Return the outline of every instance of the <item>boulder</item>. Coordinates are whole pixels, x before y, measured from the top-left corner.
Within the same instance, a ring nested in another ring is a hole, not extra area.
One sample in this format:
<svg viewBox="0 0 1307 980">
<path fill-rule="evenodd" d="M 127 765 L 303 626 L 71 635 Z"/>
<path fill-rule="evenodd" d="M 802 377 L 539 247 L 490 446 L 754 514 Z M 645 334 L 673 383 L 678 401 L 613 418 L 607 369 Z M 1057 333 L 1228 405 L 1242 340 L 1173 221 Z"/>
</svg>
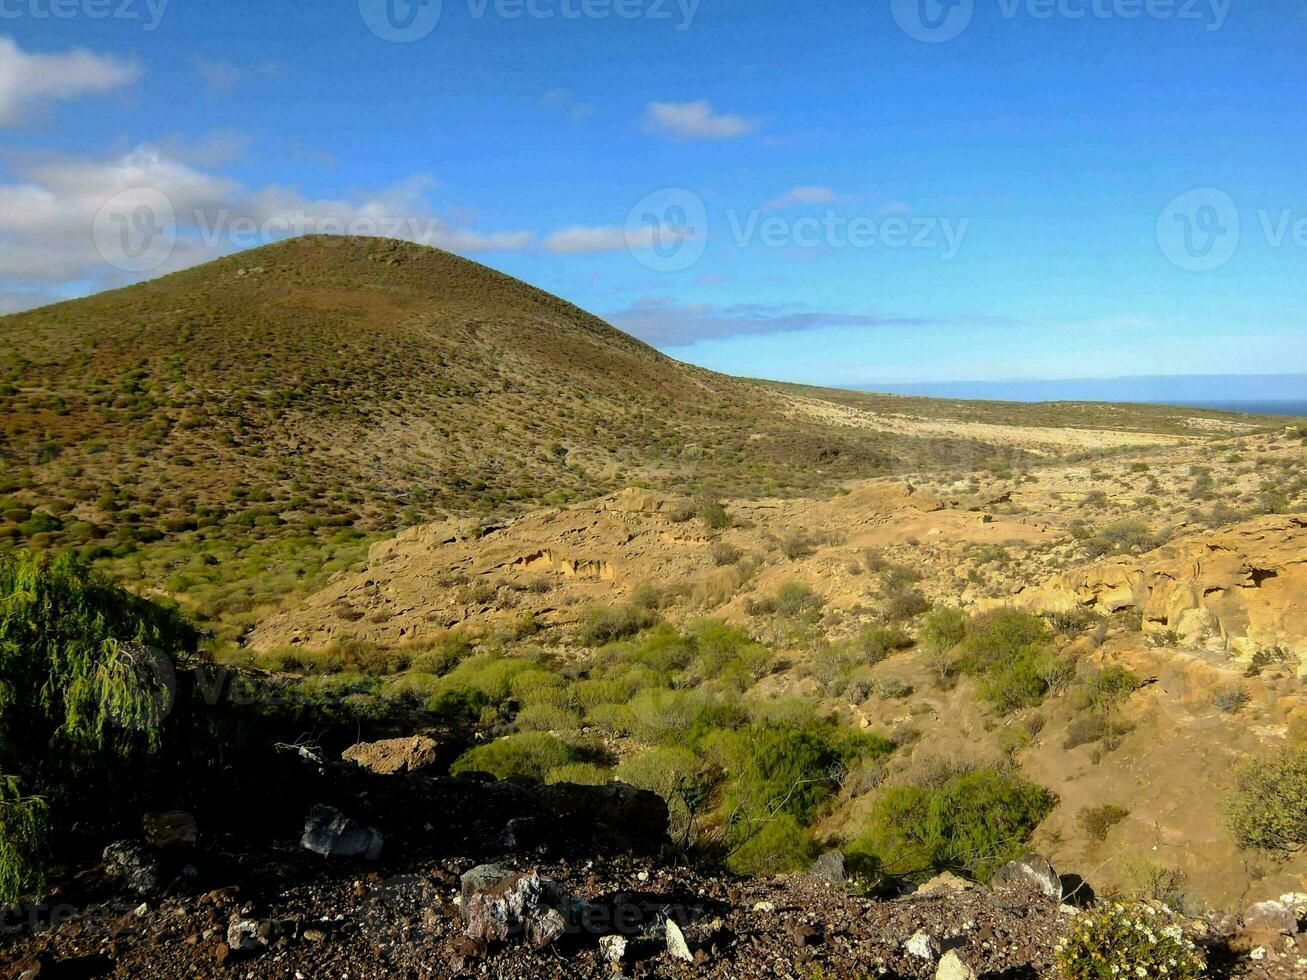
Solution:
<svg viewBox="0 0 1307 980">
<path fill-rule="evenodd" d="M 924 930 L 920 930 L 908 939 L 904 944 L 905 953 L 920 959 L 933 961 L 938 956 L 940 951 L 938 943 L 930 933 Z"/>
<path fill-rule="evenodd" d="M 1298 931 L 1298 915 L 1294 907 L 1282 901 L 1271 900 L 1254 904 L 1245 912 L 1243 917 L 1245 930 L 1259 932 L 1273 932 L 1285 935 L 1296 935 Z"/>
<path fill-rule="evenodd" d="M 974 883 L 951 872 L 945 871 L 930 879 L 917 888 L 915 894 L 924 896 L 940 894 L 957 893 L 973 889 L 977 887 Z"/>
<path fill-rule="evenodd" d="M 374 861 L 380 854 L 383 842 L 381 835 L 373 828 L 365 826 L 333 808 L 322 804 L 315 804 L 311 809 L 305 823 L 301 846 L 324 857 L 363 857 Z"/>
<path fill-rule="evenodd" d="M 462 876 L 462 913 L 466 937 L 476 942 L 499 943 L 521 940 L 536 948 L 547 946 L 562 937 L 569 927 L 581 922 L 588 905 L 564 893 L 559 885 L 534 873 L 511 872 L 499 865 L 478 866 Z"/>
<path fill-rule="evenodd" d="M 107 875 L 122 882 L 129 890 L 143 897 L 155 895 L 161 892 L 164 884 L 161 863 L 158 857 L 138 841 L 119 841 L 105 847 L 102 857 Z"/>
<path fill-rule="evenodd" d="M 956 951 L 948 951 L 939 962 L 935 975 L 935 980 L 976 980 L 977 976 L 976 972 L 960 957 Z"/>
<path fill-rule="evenodd" d="M 608 499 L 605 504 L 605 509 L 618 512 L 637 513 L 682 514 L 691 513 L 693 509 L 692 502 L 687 498 L 669 496 L 638 488 L 627 488 Z"/>
<path fill-rule="evenodd" d="M 810 873 L 833 884 L 840 885 L 847 881 L 847 875 L 845 855 L 839 850 L 830 850 L 819 856 L 813 864 Z"/>
<path fill-rule="evenodd" d="M 684 962 L 694 962 L 694 957 L 683 932 L 676 922 L 668 918 L 665 924 L 666 931 L 665 935 L 667 951 L 672 958 Z"/>
<path fill-rule="evenodd" d="M 1048 861 L 1042 857 L 1032 853 L 1004 865 L 996 872 L 991 881 L 991 886 L 995 893 L 1008 894 L 1035 891 L 1053 901 L 1060 902 L 1062 896 L 1061 879 Z"/>
<path fill-rule="evenodd" d="M 142 819 L 143 832 L 147 843 L 152 847 L 162 850 L 178 850 L 194 845 L 198 839 L 198 831 L 195 819 L 191 814 L 183 811 L 171 811 L 160 813 L 148 813 Z"/>
<path fill-rule="evenodd" d="M 386 775 L 400 773 L 417 772 L 434 766 L 438 760 L 438 742 L 426 736 L 416 735 L 411 737 L 358 743 L 345 750 L 342 758 L 374 773 Z"/>
</svg>

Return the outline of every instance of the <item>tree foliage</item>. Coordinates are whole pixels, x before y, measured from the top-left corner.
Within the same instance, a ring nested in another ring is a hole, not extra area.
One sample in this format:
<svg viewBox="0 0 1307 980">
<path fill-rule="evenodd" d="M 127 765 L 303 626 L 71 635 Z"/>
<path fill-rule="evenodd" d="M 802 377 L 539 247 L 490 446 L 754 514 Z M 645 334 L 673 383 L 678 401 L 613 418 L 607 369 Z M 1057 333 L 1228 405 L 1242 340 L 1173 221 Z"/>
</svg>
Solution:
<svg viewBox="0 0 1307 980">
<path fill-rule="evenodd" d="M 196 650 L 200 635 L 176 610 L 125 592 L 66 556 L 52 559 L 20 550 L 0 556 L 0 901 L 12 901 L 43 886 L 42 859 L 48 834 L 81 805 L 93 801 L 105 816 L 149 776 L 148 759 L 157 753 L 175 692 L 173 652 Z"/>
</svg>

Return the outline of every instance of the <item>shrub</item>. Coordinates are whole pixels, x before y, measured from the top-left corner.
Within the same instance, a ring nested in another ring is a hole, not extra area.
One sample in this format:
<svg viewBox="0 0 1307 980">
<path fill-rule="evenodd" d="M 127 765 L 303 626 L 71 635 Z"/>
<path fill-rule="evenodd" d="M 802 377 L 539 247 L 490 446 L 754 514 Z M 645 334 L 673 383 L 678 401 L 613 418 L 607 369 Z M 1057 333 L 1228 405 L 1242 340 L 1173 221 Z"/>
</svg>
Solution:
<svg viewBox="0 0 1307 980">
<path fill-rule="evenodd" d="M 1218 709 L 1227 714 L 1235 714 L 1241 711 L 1251 700 L 1251 696 L 1242 686 L 1232 685 L 1217 692 L 1212 699 Z"/>
<path fill-rule="evenodd" d="M 910 635 L 898 627 L 890 626 L 867 626 L 859 634 L 857 644 L 868 661 L 875 663 L 881 661 L 891 654 L 912 647 L 914 642 Z"/>
<path fill-rule="evenodd" d="M 1164 536 L 1154 534 L 1148 527 L 1137 521 L 1123 520 L 1111 523 L 1087 541 L 1087 551 L 1091 557 L 1098 557 L 1114 554 L 1137 554 L 1152 550 L 1164 542 Z"/>
<path fill-rule="evenodd" d="M 960 646 L 959 669 L 979 676 L 979 695 L 1002 713 L 1038 705 L 1052 688 L 1070 675 L 1069 665 L 1050 648 L 1047 626 L 1039 617 L 1018 610 L 1000 609 L 976 617 L 968 623 L 966 637 Z"/>
<path fill-rule="evenodd" d="M 818 612 L 825 605 L 825 600 L 808 585 L 797 581 L 783 583 L 777 590 L 775 598 L 775 606 L 778 613 L 789 618 L 797 618 Z"/>
<path fill-rule="evenodd" d="M 715 541 L 710 547 L 710 555 L 715 566 L 724 567 L 738 564 L 742 557 L 742 552 L 739 548 L 722 541 Z"/>
<path fill-rule="evenodd" d="M 499 779 L 509 779 L 538 782 L 550 771 L 582 760 L 576 747 L 555 737 L 541 732 L 527 732 L 502 737 L 492 742 L 472 749 L 460 756 L 451 767 L 452 773 L 481 772 L 489 773 Z"/>
<path fill-rule="evenodd" d="M 581 714 L 563 707 L 546 704 L 532 704 L 522 708 L 514 719 L 516 727 L 521 731 L 575 731 L 581 727 Z"/>
<path fill-rule="evenodd" d="M 1120 977 L 1184 979 L 1201 977 L 1207 965 L 1194 943 L 1185 937 L 1179 923 L 1147 906 L 1132 907 L 1113 903 L 1099 906 L 1072 918 L 1056 946 L 1055 961 L 1060 976 L 1066 980 L 1115 980 Z"/>
<path fill-rule="evenodd" d="M 1112 827 L 1129 816 L 1130 810 L 1111 804 L 1106 804 L 1096 807 L 1082 807 L 1077 815 L 1077 823 L 1085 833 L 1093 839 L 1100 842 L 1105 840 Z"/>
<path fill-rule="evenodd" d="M 1239 773 L 1236 788 L 1227 803 L 1227 820 L 1240 846 L 1265 852 L 1285 854 L 1307 847 L 1307 743 L 1300 742 L 1285 748 L 1275 756 L 1251 762 Z"/>
<path fill-rule="evenodd" d="M 1034 829 L 1054 807 L 1058 799 L 1047 790 L 1007 772 L 985 768 L 883 789 L 874 802 L 863 831 L 848 847 L 850 856 L 868 872 L 916 880 L 944 870 L 960 871 L 984 882 L 1000 866 L 1022 854 Z"/>
<path fill-rule="evenodd" d="M 579 785 L 606 785 L 612 778 L 611 771 L 592 763 L 579 762 L 565 765 L 550 770 L 546 777 L 546 783 L 569 783 Z"/>
<path fill-rule="evenodd" d="M 1093 672 L 1086 680 L 1083 687 L 1076 693 L 1074 704 L 1077 709 L 1105 713 L 1113 709 L 1126 700 L 1139 688 L 1140 682 L 1137 676 L 1126 668 L 1118 666 L 1110 666 Z"/>
<path fill-rule="evenodd" d="M 1055 611 L 1050 611 L 1043 614 L 1053 631 L 1062 636 L 1073 636 L 1079 634 L 1098 619 L 1092 612 L 1081 608 L 1074 608 L 1069 610 Z"/>
<path fill-rule="evenodd" d="M 1070 750 L 1080 746 L 1102 740 L 1106 750 L 1111 751 L 1118 747 L 1121 739 L 1132 730 L 1131 726 L 1114 720 L 1110 713 L 1093 713 L 1085 717 L 1076 719 L 1068 726 L 1066 739 L 1063 744 L 1064 750 Z"/>
<path fill-rule="evenodd" d="M 636 634 L 654 625 L 657 620 L 656 614 L 646 606 L 633 603 L 623 607 L 591 606 L 584 612 L 579 635 L 580 642 L 588 646 L 602 646 Z"/>
<path fill-rule="evenodd" d="M 829 723 L 811 722 L 800 727 L 772 722 L 755 722 L 742 729 L 716 732 L 705 742 L 708 754 L 728 777 L 722 792 L 722 810 L 731 820 L 725 829 L 732 852 L 731 865 L 740 871 L 757 870 L 765 849 L 758 841 L 776 837 L 783 830 L 810 825 L 822 805 L 831 798 L 851 765 L 864 757 L 888 754 L 891 745 L 877 736 L 860 734 Z M 802 848 L 788 850 L 788 860 L 795 861 Z M 764 865 L 775 870 L 777 865 L 770 860 Z M 789 871 L 801 866 L 801 862 L 784 868 Z M 790 824 L 780 818 L 788 816 L 795 822 Z"/>
<path fill-rule="evenodd" d="M 966 617 L 959 609 L 944 608 L 933 611 L 926 619 L 921 634 L 928 648 L 933 652 L 946 652 L 961 643 L 966 634 L 967 622 Z"/>
<path fill-rule="evenodd" d="M 92 816 L 108 821 L 144 794 L 161 747 L 172 704 L 173 693 L 165 677 L 173 671 L 172 653 L 195 651 L 199 634 L 173 609 L 142 599 L 114 586 L 65 555 L 53 561 L 24 551 L 0 555 L 0 762 L 0 902 L 7 904 L 44 887 L 44 863 L 52 859 L 51 848 L 67 828 Z"/>
<path fill-rule="evenodd" d="M 705 762 L 687 747 L 677 745 L 651 748 L 636 754 L 623 761 L 616 770 L 616 778 L 631 785 L 657 793 L 669 805 L 670 829 L 673 839 L 685 839 L 690 835 L 697 815 L 705 803 L 714 781 Z"/>
<path fill-rule="evenodd" d="M 512 684 L 515 677 L 534 668 L 532 663 L 522 659 L 501 657 L 489 654 L 470 658 L 439 680 L 426 703 L 426 709 L 450 724 L 464 725 L 473 723 L 485 708 L 500 705 L 512 697 Z"/>
<path fill-rule="evenodd" d="M 913 588 L 904 588 L 883 593 L 882 613 L 889 622 L 896 622 L 910 620 L 928 611 L 931 607 L 929 602 L 921 592 Z"/>
<path fill-rule="evenodd" d="M 815 551 L 816 543 L 811 536 L 804 532 L 798 531 L 792 531 L 784 536 L 779 543 L 780 550 L 785 557 L 792 561 L 807 557 Z"/>
<path fill-rule="evenodd" d="M 727 510 L 721 503 L 711 500 L 702 500 L 698 506 L 698 515 L 708 529 L 717 530 L 725 529 L 730 526 L 732 522 Z"/>
</svg>

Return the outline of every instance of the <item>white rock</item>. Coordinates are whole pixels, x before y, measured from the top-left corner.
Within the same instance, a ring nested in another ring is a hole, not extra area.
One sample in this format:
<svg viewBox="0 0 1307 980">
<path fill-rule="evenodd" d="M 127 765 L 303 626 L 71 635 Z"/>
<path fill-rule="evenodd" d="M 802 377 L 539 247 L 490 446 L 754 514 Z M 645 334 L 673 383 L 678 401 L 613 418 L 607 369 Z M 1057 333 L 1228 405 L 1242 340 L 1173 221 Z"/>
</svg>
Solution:
<svg viewBox="0 0 1307 980">
<path fill-rule="evenodd" d="M 904 943 L 904 949 L 908 954 L 922 959 L 933 960 L 939 955 L 939 947 L 935 940 L 928 932 L 921 930 L 916 933 Z"/>
<path fill-rule="evenodd" d="M 753 911 L 758 912 L 775 912 L 775 904 L 769 901 L 760 901 L 753 906 Z"/>
<path fill-rule="evenodd" d="M 666 943 L 668 952 L 673 958 L 687 962 L 693 962 L 693 956 L 683 933 L 679 926 L 669 918 L 666 922 Z"/>
<path fill-rule="evenodd" d="M 963 961 L 956 951 L 950 951 L 939 961 L 934 980 L 976 980 L 977 975 L 974 970 Z"/>
<path fill-rule="evenodd" d="M 600 938 L 599 944 L 601 952 L 605 960 L 613 964 L 620 963 L 626 954 L 627 944 L 627 939 L 619 935 L 608 935 Z"/>
</svg>

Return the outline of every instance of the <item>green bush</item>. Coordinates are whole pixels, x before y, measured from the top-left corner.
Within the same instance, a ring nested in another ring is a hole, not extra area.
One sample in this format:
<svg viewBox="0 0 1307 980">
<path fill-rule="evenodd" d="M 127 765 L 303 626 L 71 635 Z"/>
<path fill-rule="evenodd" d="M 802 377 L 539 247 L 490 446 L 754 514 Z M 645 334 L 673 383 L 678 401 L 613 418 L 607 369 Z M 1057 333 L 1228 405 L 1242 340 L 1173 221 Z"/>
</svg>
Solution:
<svg viewBox="0 0 1307 980">
<path fill-rule="evenodd" d="M 913 588 L 904 588 L 883 593 L 882 612 L 887 621 L 894 622 L 910 620 L 930 610 L 931 604 L 921 592 Z"/>
<path fill-rule="evenodd" d="M 618 780 L 656 793 L 668 803 L 673 839 L 685 839 L 690 835 L 696 818 L 715 782 L 707 764 L 694 751 L 684 746 L 674 745 L 647 749 L 628 758 L 619 765 L 615 774 Z"/>
<path fill-rule="evenodd" d="M 611 781 L 613 775 L 611 771 L 592 763 L 579 762 L 564 765 L 550 770 L 547 775 L 546 782 L 551 783 L 569 783 L 579 785 L 604 785 Z"/>
<path fill-rule="evenodd" d="M 798 618 L 812 615 L 820 611 L 826 600 L 809 586 L 800 582 L 792 581 L 784 583 L 778 587 L 775 597 L 776 610 L 780 615 L 790 618 Z"/>
<path fill-rule="evenodd" d="M 1307 743 L 1299 742 L 1284 749 L 1275 756 L 1251 762 L 1239 773 L 1236 788 L 1227 803 L 1227 821 L 1241 847 L 1285 855 L 1307 846 Z"/>
<path fill-rule="evenodd" d="M 1131 520 L 1121 520 L 1108 525 L 1089 539 L 1086 544 L 1087 551 L 1091 557 L 1098 557 L 1114 554 L 1138 554 L 1152 550 L 1165 542 L 1165 536 L 1153 533 L 1148 527 L 1137 521 Z"/>
<path fill-rule="evenodd" d="M 1077 823 L 1085 833 L 1093 839 L 1100 842 L 1105 840 L 1112 827 L 1129 816 L 1130 810 L 1111 804 L 1106 804 L 1096 807 L 1084 807 L 1077 813 Z"/>
<path fill-rule="evenodd" d="M 1114 903 L 1098 906 L 1071 919 L 1056 945 L 1055 962 L 1060 976 L 1066 980 L 1119 980 L 1123 978 L 1166 978 L 1170 980 L 1189 980 L 1203 975 L 1206 964 L 1196 945 L 1185 936 L 1178 922 L 1148 906 L 1132 907 Z"/>
<path fill-rule="evenodd" d="M 708 528 L 714 530 L 725 529 L 731 525 L 731 519 L 726 509 L 721 503 L 711 500 L 701 500 L 698 505 L 698 515 Z"/>
<path fill-rule="evenodd" d="M 893 749 L 884 738 L 858 733 L 827 722 L 813 722 L 800 727 L 770 722 L 755 722 L 741 729 L 715 732 L 705 742 L 708 755 L 724 773 L 721 811 L 727 818 L 726 832 L 730 865 L 740 872 L 796 870 L 807 856 L 806 848 L 783 848 L 788 863 L 782 869 L 760 841 L 775 841 L 779 834 L 810 825 L 840 786 L 850 767 L 865 758 L 888 754 Z"/>
<path fill-rule="evenodd" d="M 656 613 L 646 606 L 633 603 L 622 607 L 592 606 L 584 612 L 579 634 L 580 641 L 587 646 L 602 646 L 634 635 L 654 625 L 657 620 Z"/>
<path fill-rule="evenodd" d="M 472 749 L 460 756 L 451 767 L 452 773 L 485 772 L 498 778 L 538 782 L 549 772 L 583 760 L 579 751 L 572 745 L 548 734 L 537 732 L 527 732 L 502 737 L 492 742 Z"/>
<path fill-rule="evenodd" d="M 1086 680 L 1084 684 L 1076 693 L 1074 704 L 1077 709 L 1104 713 L 1110 711 L 1129 698 L 1140 686 L 1139 677 L 1124 667 L 1110 666 L 1093 672 Z"/>
<path fill-rule="evenodd" d="M 889 626 L 868 626 L 861 631 L 858 638 L 858 645 L 868 660 L 872 663 L 879 662 L 891 654 L 912 647 L 914 642 L 910 636 L 900 628 Z"/>
<path fill-rule="evenodd" d="M 937 653 L 946 652 L 958 645 L 966 637 L 967 625 L 966 615 L 959 610 L 951 608 L 944 608 L 933 611 L 926 619 L 922 628 L 922 637 L 930 651 Z"/>
<path fill-rule="evenodd" d="M 1026 612 L 1010 609 L 999 609 L 975 617 L 968 623 L 966 636 L 959 648 L 958 668 L 964 672 L 977 675 L 979 683 L 978 695 L 1002 713 L 1039 705 L 1052 688 L 1068 680 L 1072 672 L 1069 662 L 1058 656 L 1051 646 L 1048 628 L 1041 618 Z"/>
<path fill-rule="evenodd" d="M 107 820 L 144 793 L 175 696 L 164 675 L 172 670 L 172 654 L 195 651 L 200 635 L 176 611 L 120 590 L 66 556 L 54 560 L 22 551 L 0 555 L 0 902 L 9 903 L 44 887 L 44 862 L 51 859 L 50 836 L 93 814 Z"/>
<path fill-rule="evenodd" d="M 944 870 L 953 870 L 985 882 L 1000 865 L 1023 854 L 1034 829 L 1054 807 L 1058 799 L 1052 793 L 1011 773 L 992 769 L 978 769 L 933 779 L 920 779 L 917 783 L 884 788 L 874 801 L 863 832 L 849 844 L 848 853 L 867 873 L 916 880 Z"/>
<path fill-rule="evenodd" d="M 512 696 L 513 678 L 535 667 L 530 661 L 487 654 L 467 659 L 438 681 L 426 704 L 426 709 L 447 723 L 455 725 L 470 725 L 479 717 L 484 709 L 501 705 Z"/>
</svg>

